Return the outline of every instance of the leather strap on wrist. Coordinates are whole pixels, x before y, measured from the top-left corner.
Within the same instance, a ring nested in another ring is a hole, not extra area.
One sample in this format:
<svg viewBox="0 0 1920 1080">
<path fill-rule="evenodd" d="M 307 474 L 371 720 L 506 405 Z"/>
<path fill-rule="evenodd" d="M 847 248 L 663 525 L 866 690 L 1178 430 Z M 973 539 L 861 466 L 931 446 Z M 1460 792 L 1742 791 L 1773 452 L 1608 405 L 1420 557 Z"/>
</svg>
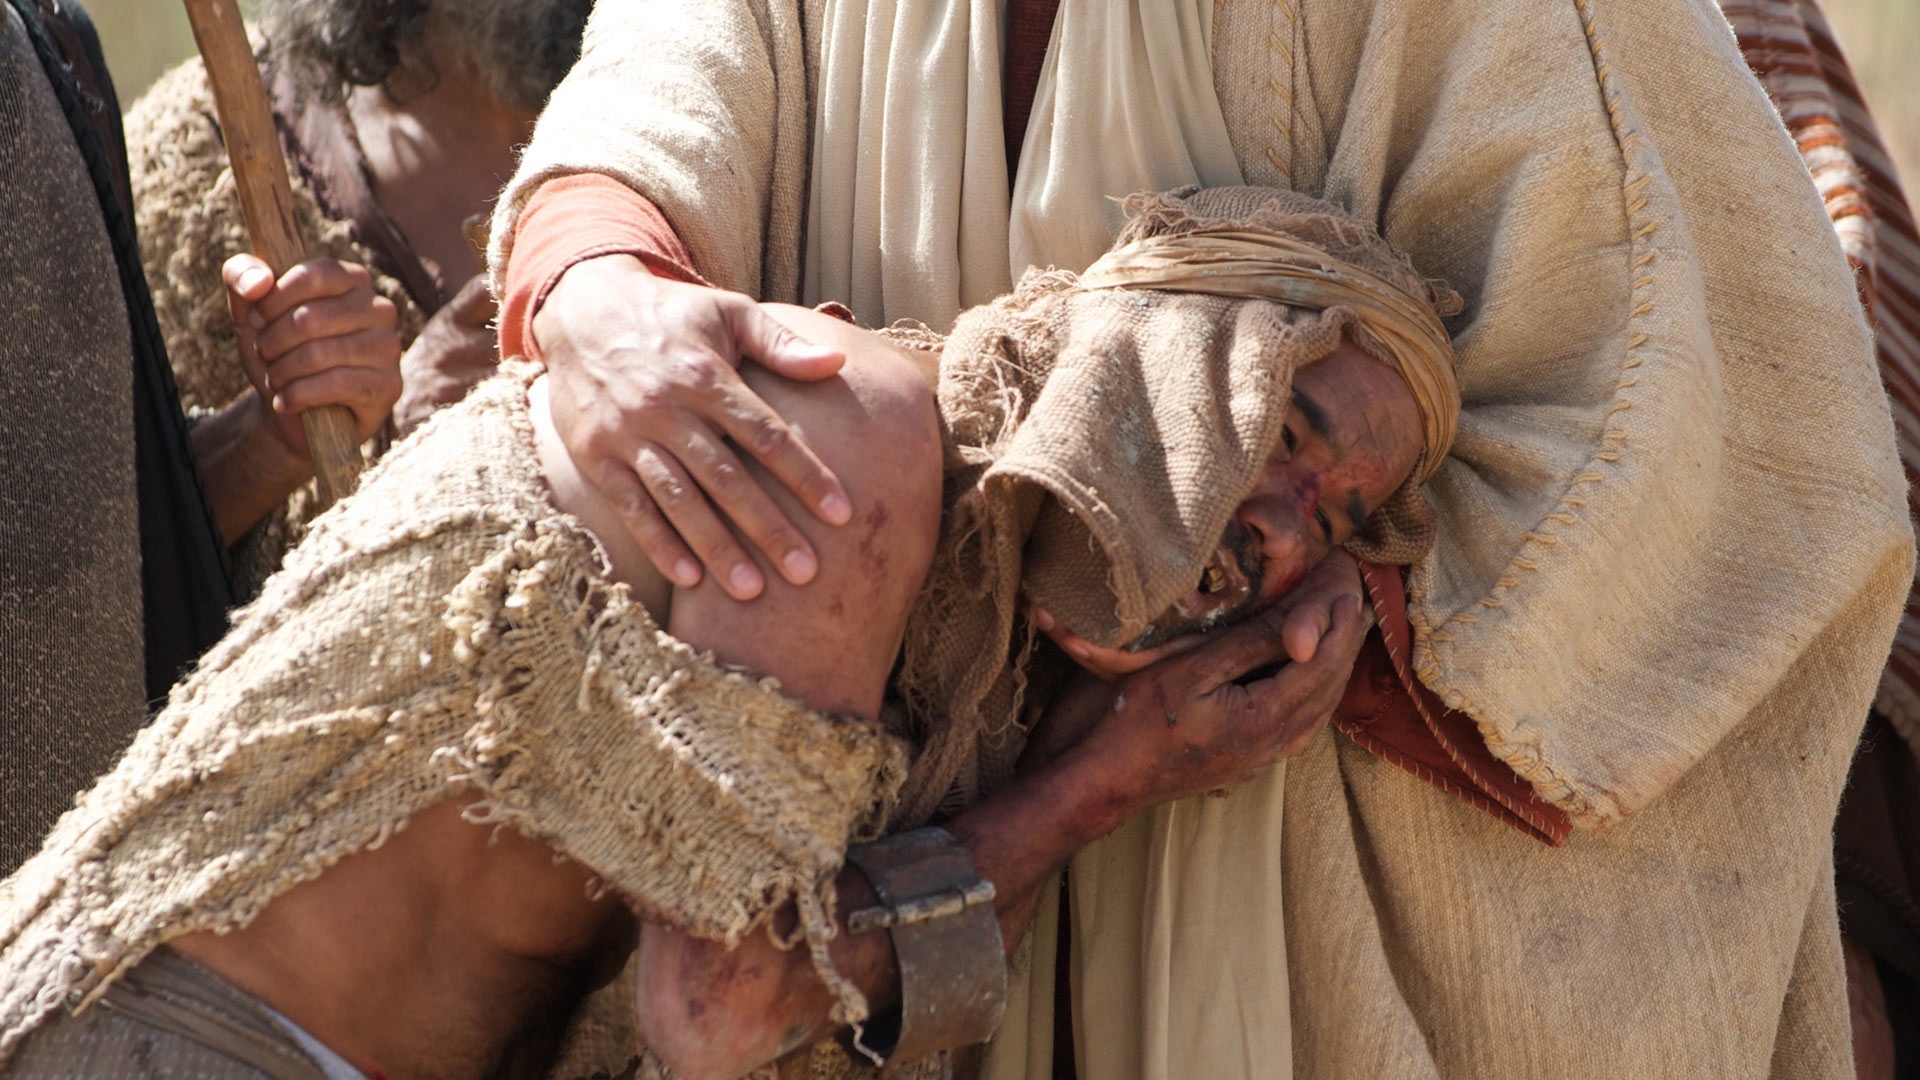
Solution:
<svg viewBox="0 0 1920 1080">
<path fill-rule="evenodd" d="M 1003 1013 L 1007 989 L 1006 955 L 993 902 L 994 886 L 980 878 L 967 850 L 947 831 L 931 826 L 850 848 L 847 859 L 868 878 L 881 904 L 851 913 L 846 924 L 850 933 L 886 928 L 891 935 L 900 975 L 901 1005 L 896 1034 L 888 1041 L 884 1019 L 870 1024 L 857 1047 L 879 1061 L 908 1061 L 953 1048 L 987 1040 L 997 1027 Z"/>
</svg>

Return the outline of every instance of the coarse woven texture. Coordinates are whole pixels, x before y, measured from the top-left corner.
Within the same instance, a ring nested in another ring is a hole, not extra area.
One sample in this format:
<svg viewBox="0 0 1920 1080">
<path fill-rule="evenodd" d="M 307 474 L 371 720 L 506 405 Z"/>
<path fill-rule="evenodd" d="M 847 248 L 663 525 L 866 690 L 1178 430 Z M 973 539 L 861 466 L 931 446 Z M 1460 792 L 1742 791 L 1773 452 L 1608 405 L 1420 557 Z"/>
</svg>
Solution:
<svg viewBox="0 0 1920 1080">
<path fill-rule="evenodd" d="M 1244 182 L 1321 196 L 1371 224 L 1424 274 L 1448 281 L 1466 305 L 1449 323 L 1460 364 L 1462 431 L 1429 491 L 1441 521 L 1436 547 L 1412 574 L 1420 678 L 1476 721 L 1482 738 L 1582 829 L 1551 851 L 1327 734 L 1290 764 L 1283 841 L 1288 969 L 1296 1067 L 1313 1077 L 1843 1075 L 1852 1067 L 1831 885 L 1830 828 L 1850 754 L 1913 573 L 1906 493 L 1868 335 L 1834 231 L 1791 140 L 1751 75 L 1718 8 L 1700 0 L 1223 0 L 1212 15 L 1214 84 Z M 628 182 L 662 209 L 708 279 L 770 299 L 796 300 L 814 118 L 807 91 L 826 42 L 826 0 L 636 0 L 595 10 L 589 57 L 563 82 L 495 222 L 495 273 L 524 193 L 553 172 L 599 170 Z M 1186 1075 L 1244 1075 L 1229 1045 L 1198 1045 L 1151 1011 L 1136 1034 L 1083 1014 L 1080 1038 L 1154 1039 Z M 1220 1009 L 1267 1024 L 1275 1001 L 1215 983 Z M 1049 1012 L 1011 1002 L 1002 1042 L 1042 1032 Z M 952 260 L 954 250 L 876 236 L 889 260 Z M 958 184 L 957 172 L 927 170 L 916 182 Z M 1715 1025 L 1699 1027 L 1700 1002 L 1714 1002 Z M 918 66 L 874 72 L 907 83 Z"/>
<path fill-rule="evenodd" d="M 1259 299 L 1157 288 L 1082 288 L 1070 272 L 1031 272 L 1013 294 L 961 315 L 942 352 L 938 399 L 949 442 L 942 534 L 929 577 L 909 624 L 895 689 L 907 703 L 922 750 L 897 823 L 920 820 L 939 804 L 967 804 L 1010 779 L 1011 760 L 996 769 L 1020 713 L 1032 642 L 1016 640 L 1018 599 L 1023 596 L 1098 644 L 1129 642 L 1190 590 L 1281 438 L 1294 371 L 1336 349 L 1344 335 L 1370 338 L 1353 304 L 1316 310 Z M 1436 294 L 1375 235 L 1325 203 L 1273 189 L 1225 188 L 1136 197 L 1116 251 L 1154 240 L 1221 230 L 1277 237 L 1316 249 L 1330 267 L 1364 264 L 1401 303 L 1430 310 Z M 1413 483 L 1369 523 L 1382 537 L 1368 554 L 1411 563 L 1433 543 L 1433 517 Z M 1443 340 L 1432 363 L 1452 365 Z"/>
<path fill-rule="evenodd" d="M 1909 507 L 1920 507 L 1920 348 L 1920 234 L 1884 143 L 1824 14 L 1813 0 L 1721 0 L 1743 53 L 1792 133 L 1833 222 L 1873 328 L 1880 375 L 1889 395 L 1899 447 L 1909 481 Z M 1918 583 L 1910 595 L 1849 781 L 1835 829 L 1836 889 L 1843 933 L 1910 978 L 1920 977 L 1920 782 L 1920 590 Z"/>
<path fill-rule="evenodd" d="M 1920 233 L 1894 165 L 1823 12 L 1810 0 L 1721 0 L 1746 59 L 1781 114 L 1814 179 L 1852 269 L 1873 329 L 1880 373 L 1889 395 L 1900 452 L 1908 473 L 1910 510 L 1920 507 L 1920 383 Z M 1913 753 L 1920 755 L 1920 585 L 1911 592 L 1874 707 L 1887 716 Z"/>
<path fill-rule="evenodd" d="M 1210 221 L 1151 222 L 1158 206 L 1185 217 L 1186 204 L 1137 194 L 1122 204 L 1143 220 L 1133 220 L 1112 249 L 1077 277 L 1080 287 L 1150 289 L 1265 300 L 1316 311 L 1350 306 L 1359 317 L 1349 331 L 1368 353 L 1398 372 L 1421 413 L 1425 447 L 1411 482 L 1424 483 L 1445 457 L 1457 429 L 1460 402 L 1452 346 L 1440 316 L 1459 314 L 1460 299 L 1442 284 L 1425 282 L 1364 225 L 1344 219 L 1333 206 L 1301 219 L 1300 228 L 1245 229 L 1229 215 Z M 1262 188 L 1206 190 L 1192 196 L 1192 202 L 1223 200 L 1232 192 L 1244 193 L 1257 222 L 1262 204 L 1288 205 Z M 1311 223 L 1330 240 L 1319 244 L 1288 236 Z M 1285 222 L 1285 210 L 1275 208 L 1268 215 Z M 1345 248 L 1346 259 L 1330 253 L 1334 248 Z"/>
<path fill-rule="evenodd" d="M 9 296 L 0 316 L 0 869 L 8 873 L 29 857 L 77 792 L 110 766 L 145 718 L 140 551 L 136 497 L 132 345 L 110 242 L 81 155 L 18 15 L 6 6 L 0 21 L 0 192 L 10 210 L 0 220 L 0 274 Z"/>
<path fill-rule="evenodd" d="M 1473 716 L 1486 743 L 1581 827 L 1557 853 L 1401 775 L 1348 742 L 1324 736 L 1290 769 L 1283 856 L 1292 983 L 1298 1070 L 1317 1076 L 1848 1076 L 1853 1069 L 1834 907 L 1831 828 L 1840 790 L 1913 570 L 1905 488 L 1865 323 L 1829 220 L 1794 148 L 1712 3 L 1585 0 L 1560 4 L 1340 4 L 1300 3 L 1307 95 L 1286 112 L 1326 153 L 1296 168 L 1467 298 L 1455 329 L 1464 404 L 1461 435 L 1429 490 L 1442 519 L 1438 545 L 1410 582 L 1416 669 L 1446 703 Z"/>
<path fill-rule="evenodd" d="M 310 535 L 111 772 L 61 821 L 38 856 L 0 886 L 0 1063 L 25 1034 L 61 1007 L 79 1008 L 154 948 L 179 934 L 245 925 L 279 894 L 402 827 L 411 813 L 462 792 L 480 795 L 469 818 L 512 828 L 587 866 L 639 913 L 712 940 L 737 941 L 790 901 L 801 914 L 796 934 L 852 1019 L 865 1005 L 826 960 L 832 881 L 849 840 L 884 818 L 904 768 L 904 749 L 874 723 L 820 714 L 781 695 L 775 683 L 728 671 L 663 632 L 623 586 L 611 585 L 592 535 L 552 507 L 533 451 L 522 364 L 445 412 L 367 475 L 360 491 L 316 522 Z"/>
<path fill-rule="evenodd" d="M 142 260 L 184 408 L 217 411 L 251 389 L 239 361 L 235 331 L 227 308 L 221 267 L 229 257 L 250 250 L 234 181 L 202 62 L 193 58 L 162 77 L 128 109 L 125 123 L 136 220 Z M 314 254 L 361 264 L 373 273 L 376 291 L 397 305 L 400 341 L 411 344 L 426 316 L 398 280 L 379 271 L 373 253 L 352 238 L 350 222 L 330 218 L 297 168 L 290 168 L 295 214 Z M 294 491 L 286 503 L 231 547 L 235 583 L 243 598 L 252 598 L 301 535 L 318 508 L 317 491 L 311 482 Z"/>
</svg>

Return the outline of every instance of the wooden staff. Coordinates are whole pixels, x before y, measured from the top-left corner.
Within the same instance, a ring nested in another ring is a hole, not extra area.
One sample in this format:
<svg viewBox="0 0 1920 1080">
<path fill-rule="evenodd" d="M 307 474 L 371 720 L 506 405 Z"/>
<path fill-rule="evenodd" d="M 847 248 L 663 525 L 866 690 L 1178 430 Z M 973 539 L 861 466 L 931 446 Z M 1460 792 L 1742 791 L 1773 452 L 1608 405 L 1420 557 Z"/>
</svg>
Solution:
<svg viewBox="0 0 1920 1080">
<path fill-rule="evenodd" d="M 235 0 L 183 0 L 212 91 L 253 252 L 270 266 L 276 279 L 308 257 L 307 246 L 295 216 L 291 184 L 266 93 Z M 307 409 L 300 414 L 316 475 L 322 509 L 353 490 L 363 464 L 351 409 L 338 404 Z"/>
</svg>

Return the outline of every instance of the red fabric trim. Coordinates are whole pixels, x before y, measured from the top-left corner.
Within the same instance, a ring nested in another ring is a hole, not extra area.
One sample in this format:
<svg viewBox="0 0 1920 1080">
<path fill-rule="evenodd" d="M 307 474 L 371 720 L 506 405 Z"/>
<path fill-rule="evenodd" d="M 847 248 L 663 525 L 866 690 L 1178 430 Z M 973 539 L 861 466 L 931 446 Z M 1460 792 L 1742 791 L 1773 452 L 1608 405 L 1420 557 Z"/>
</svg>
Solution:
<svg viewBox="0 0 1920 1080">
<path fill-rule="evenodd" d="M 1540 798 L 1531 785 L 1490 752 L 1470 715 L 1446 708 L 1413 674 L 1411 666 L 1411 628 L 1407 619 L 1404 583 L 1397 567 L 1363 563 L 1362 574 L 1378 618 L 1379 632 L 1368 637 L 1333 723 L 1367 751 L 1552 846 L 1564 845 L 1573 828 L 1565 812 Z"/>
<path fill-rule="evenodd" d="M 611 177 L 593 172 L 552 179 L 537 189 L 518 219 L 512 256 L 508 264 L 499 327 L 501 355 L 541 359 L 532 331 L 532 318 L 563 274 L 582 261 L 608 255 L 622 254 L 636 256 L 653 273 L 685 282 L 708 284 L 692 267 L 691 257 L 659 209 L 651 201 Z"/>
</svg>

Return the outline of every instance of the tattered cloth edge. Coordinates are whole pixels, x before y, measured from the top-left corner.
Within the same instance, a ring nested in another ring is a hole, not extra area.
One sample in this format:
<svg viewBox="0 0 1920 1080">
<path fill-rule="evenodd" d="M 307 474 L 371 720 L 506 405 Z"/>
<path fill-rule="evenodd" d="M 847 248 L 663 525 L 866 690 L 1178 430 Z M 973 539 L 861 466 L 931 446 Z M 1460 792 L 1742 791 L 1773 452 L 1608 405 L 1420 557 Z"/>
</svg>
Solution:
<svg viewBox="0 0 1920 1080">
<path fill-rule="evenodd" d="M 1150 593 L 1134 563 L 1092 533 L 1138 537 L 1143 525 L 1116 517 L 1109 499 L 1060 463 L 1013 449 L 1023 431 L 1049 422 L 1035 417 L 1048 379 L 1058 379 L 1063 356 L 1101 355 L 1097 342 L 1073 338 L 1062 321 L 1069 306 L 1100 302 L 1144 310 L 1139 301 L 1112 299 L 1121 289 L 1083 287 L 1081 274 L 1052 269 L 1028 271 L 1012 293 L 962 314 L 945 343 L 938 390 L 946 440 L 946 486 L 942 530 L 928 579 L 912 611 L 894 687 L 921 748 L 892 824 L 909 828 L 937 812 L 955 810 L 1010 779 L 1025 737 L 1029 681 L 1047 662 L 1034 628 L 1017 617 L 1020 592 L 1044 607 L 1027 553 L 1046 526 L 1035 522 L 1049 502 L 1080 518 L 1106 565 L 1099 575 L 1054 590 L 1114 602 L 1112 626 L 1063 619 L 1102 645 L 1128 640 L 1175 597 Z M 1291 192 L 1259 188 L 1184 189 L 1133 195 L 1124 204 L 1130 220 L 1113 247 L 1124 255 L 1151 242 L 1222 232 L 1266 234 L 1323 257 L 1298 260 L 1306 272 L 1365 283 L 1406 309 L 1422 308 L 1435 327 L 1425 358 L 1397 357 L 1369 327 L 1366 312 L 1345 301 L 1318 308 L 1193 279 L 1183 288 L 1141 283 L 1137 291 L 1169 296 L 1158 310 L 1172 317 L 1186 301 L 1211 300 L 1290 313 L 1286 330 L 1266 335 L 1261 356 L 1246 367 L 1277 365 L 1284 351 L 1286 375 L 1327 356 L 1347 336 L 1381 363 L 1402 372 L 1411 358 L 1442 370 L 1448 393 L 1431 395 L 1422 408 L 1459 409 L 1442 317 L 1458 311 L 1460 300 L 1443 282 L 1423 276 L 1373 229 L 1334 205 Z M 1431 549 L 1438 525 L 1415 470 L 1345 547 L 1367 561 L 1409 565 Z M 1258 468 L 1281 438 L 1283 404 L 1258 418 L 1244 410 L 1246 466 L 1232 482 L 1250 490 Z M 1231 511 L 1228 504 L 1211 520 L 1186 519 L 1196 576 Z M 892 327 L 888 337 L 907 348 L 932 345 L 920 327 Z M 1121 326 L 1128 313 L 1117 311 L 1111 322 L 1087 325 Z M 1451 432 L 1453 415 L 1433 426 Z"/>
<path fill-rule="evenodd" d="M 536 369 L 515 363 L 392 453 L 314 532 L 109 774 L 56 827 L 40 853 L 0 887 L 0 1062 L 57 1008 L 81 1008 L 159 945 L 182 934 L 244 927 L 275 898 L 350 854 L 379 845 L 415 812 L 456 794 L 477 793 L 476 820 L 509 826 L 586 865 L 639 913 L 708 939 L 736 942 L 791 901 L 801 916 L 789 946 L 805 942 L 845 1021 L 863 1018 L 866 1002 L 827 960 L 834 881 L 849 840 L 872 833 L 885 818 L 905 771 L 905 749 L 874 722 L 822 714 L 779 694 L 777 683 L 728 670 L 661 630 L 625 587 L 611 582 L 592 534 L 552 507 L 532 445 L 524 388 Z"/>
</svg>

